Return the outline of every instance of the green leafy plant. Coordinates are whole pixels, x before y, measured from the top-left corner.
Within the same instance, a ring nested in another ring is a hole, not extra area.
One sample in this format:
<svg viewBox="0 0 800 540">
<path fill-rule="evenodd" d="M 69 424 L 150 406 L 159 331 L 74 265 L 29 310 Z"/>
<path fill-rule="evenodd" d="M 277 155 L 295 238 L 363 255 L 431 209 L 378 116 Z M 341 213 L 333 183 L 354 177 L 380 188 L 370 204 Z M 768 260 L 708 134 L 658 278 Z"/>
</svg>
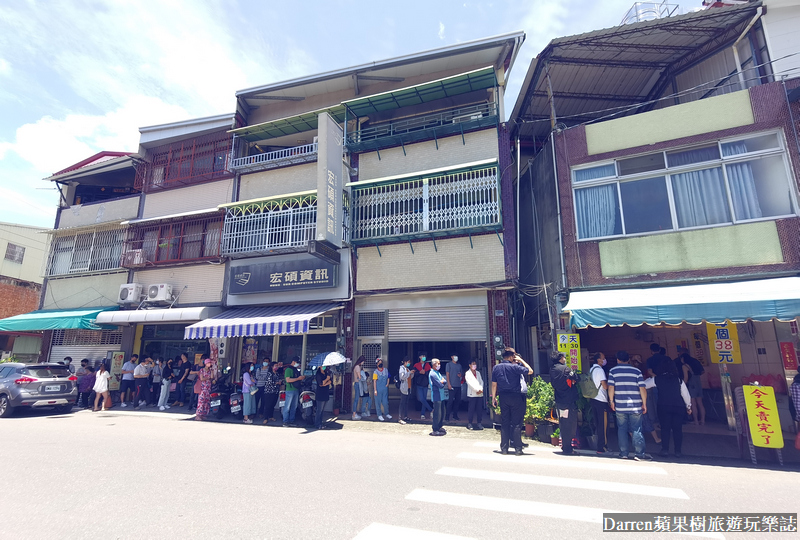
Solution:
<svg viewBox="0 0 800 540">
<path fill-rule="evenodd" d="M 548 417 L 555 402 L 554 397 L 554 390 L 551 384 L 545 381 L 540 377 L 534 377 L 531 382 L 528 388 L 524 421 L 527 423 L 534 424 L 538 421 L 543 421 Z"/>
<path fill-rule="evenodd" d="M 0 363 L 13 363 L 18 362 L 18 360 L 15 355 L 12 354 L 12 355 L 4 359 L 0 359 Z"/>
<path fill-rule="evenodd" d="M 558 428 L 556 428 L 553 432 L 551 436 L 553 438 L 560 438 L 560 429 Z"/>
</svg>

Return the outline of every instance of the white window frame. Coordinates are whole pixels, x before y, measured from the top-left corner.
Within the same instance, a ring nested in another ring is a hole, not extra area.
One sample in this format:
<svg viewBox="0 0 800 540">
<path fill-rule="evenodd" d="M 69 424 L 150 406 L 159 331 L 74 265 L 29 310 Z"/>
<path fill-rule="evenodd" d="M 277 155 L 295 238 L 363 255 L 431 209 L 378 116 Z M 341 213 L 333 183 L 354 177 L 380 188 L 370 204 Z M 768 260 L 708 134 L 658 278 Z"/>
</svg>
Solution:
<svg viewBox="0 0 800 540">
<path fill-rule="evenodd" d="M 778 130 L 766 131 L 708 141 L 661 150 L 666 168 L 630 175 L 620 176 L 617 162 L 623 160 L 658 152 L 650 152 L 579 165 L 571 168 L 572 198 L 575 232 L 578 237 L 578 213 L 576 191 L 585 188 L 614 184 L 616 187 L 622 232 L 619 234 L 586 238 L 578 238 L 577 242 L 587 242 L 679 232 L 693 230 L 732 226 L 737 224 L 770 221 L 798 216 L 797 188 L 782 131 Z M 779 155 L 783 161 L 788 186 L 791 193 L 790 205 L 793 213 L 745 220 L 737 219 L 728 182 L 726 165 L 750 161 Z M 728 205 L 731 221 L 717 224 L 678 228 L 677 214 L 672 188 L 671 175 L 716 167 L 721 167 L 728 201 Z M 620 187 L 620 183 L 649 179 L 663 176 L 666 182 L 672 229 L 637 233 L 626 233 L 624 212 Z M 713 145 L 717 143 L 720 159 L 679 166 L 669 167 L 666 153 Z M 722 144 L 743 141 L 773 134 L 777 136 L 778 147 L 770 149 L 731 156 L 723 156 Z M 615 163 L 617 175 L 613 177 L 606 177 L 575 182 L 575 171 L 607 165 Z"/>
<path fill-rule="evenodd" d="M 48 256 L 46 260 L 45 275 L 49 277 L 57 276 L 108 272 L 122 268 L 122 247 L 125 236 L 123 227 L 113 229 L 87 230 L 80 230 L 68 235 L 60 235 L 52 239 Z M 65 267 L 66 271 L 54 272 L 57 253 L 65 254 L 69 252 L 69 264 L 66 260 L 58 262 Z M 88 251 L 88 258 L 76 267 L 76 253 Z M 92 235 L 91 242 L 87 244 L 78 244 L 77 238 L 85 235 Z M 118 249 L 120 253 L 119 257 L 114 256 L 114 249 Z"/>
</svg>

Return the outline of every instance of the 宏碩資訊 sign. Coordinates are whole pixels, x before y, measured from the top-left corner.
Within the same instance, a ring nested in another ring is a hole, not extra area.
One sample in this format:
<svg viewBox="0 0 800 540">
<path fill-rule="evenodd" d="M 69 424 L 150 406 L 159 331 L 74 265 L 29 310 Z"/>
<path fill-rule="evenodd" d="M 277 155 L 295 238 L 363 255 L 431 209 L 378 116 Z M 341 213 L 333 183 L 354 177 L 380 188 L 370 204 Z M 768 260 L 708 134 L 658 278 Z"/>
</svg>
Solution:
<svg viewBox="0 0 800 540">
<path fill-rule="evenodd" d="M 315 257 L 306 255 L 294 260 L 237 266 L 230 269 L 229 282 L 229 295 L 269 292 L 335 287 L 337 276 L 337 266 Z"/>
</svg>

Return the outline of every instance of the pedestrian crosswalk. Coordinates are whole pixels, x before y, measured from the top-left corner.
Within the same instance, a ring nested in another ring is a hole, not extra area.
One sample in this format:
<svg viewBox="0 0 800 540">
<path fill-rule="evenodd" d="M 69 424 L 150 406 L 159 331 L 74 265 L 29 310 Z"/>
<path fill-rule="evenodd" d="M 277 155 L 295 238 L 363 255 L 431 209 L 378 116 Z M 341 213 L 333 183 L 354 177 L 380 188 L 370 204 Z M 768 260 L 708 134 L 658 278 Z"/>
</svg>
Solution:
<svg viewBox="0 0 800 540">
<path fill-rule="evenodd" d="M 520 523 L 528 527 L 532 519 L 546 527 L 544 535 L 538 528 L 536 535 L 521 533 L 518 537 L 562 537 L 558 524 L 572 522 L 572 530 L 581 530 L 586 537 L 601 537 L 604 513 L 637 512 L 691 512 L 690 494 L 676 486 L 667 470 L 657 464 L 631 462 L 610 458 L 599 458 L 592 455 L 566 456 L 555 455 L 552 449 L 543 446 L 531 447 L 526 456 L 500 455 L 496 441 L 469 442 L 471 448 L 462 447 L 433 472 L 433 478 L 408 493 L 404 500 L 415 503 L 433 516 L 464 509 L 471 516 L 478 516 L 491 527 L 492 523 L 505 524 L 526 516 Z M 490 538 L 484 528 L 479 535 L 473 530 L 421 530 L 374 522 L 358 534 L 357 540 L 403 538 L 414 538 L 418 540 L 453 540 L 467 538 L 453 535 L 466 532 L 468 537 Z M 676 535 L 721 539 L 726 538 L 720 533 L 696 532 Z"/>
</svg>

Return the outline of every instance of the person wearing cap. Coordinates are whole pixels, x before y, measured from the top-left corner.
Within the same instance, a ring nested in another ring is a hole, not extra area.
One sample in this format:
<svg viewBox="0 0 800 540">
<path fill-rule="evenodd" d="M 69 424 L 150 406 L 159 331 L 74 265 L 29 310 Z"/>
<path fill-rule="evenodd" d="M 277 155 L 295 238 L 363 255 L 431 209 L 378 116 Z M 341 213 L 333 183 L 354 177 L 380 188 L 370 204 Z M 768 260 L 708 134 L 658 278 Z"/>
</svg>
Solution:
<svg viewBox="0 0 800 540">
<path fill-rule="evenodd" d="M 521 376 L 530 375 L 534 372 L 530 367 L 516 352 L 513 348 L 506 348 L 502 354 L 503 361 L 494 366 L 492 372 L 492 405 L 496 407 L 499 403 L 501 411 L 501 433 L 500 450 L 501 454 L 508 454 L 510 444 L 514 444 L 515 455 L 523 455 L 523 446 L 521 436 L 521 427 L 524 417 L 526 402 L 526 396 L 521 391 Z"/>
<path fill-rule="evenodd" d="M 569 455 L 574 453 L 572 442 L 577 426 L 577 410 L 576 403 L 579 396 L 577 383 L 579 375 L 566 364 L 566 356 L 564 352 L 556 352 L 553 357 L 553 364 L 550 370 L 550 380 L 554 390 L 555 403 L 559 414 L 559 426 L 562 442 L 562 454 Z"/>
<path fill-rule="evenodd" d="M 440 367 L 440 360 L 435 358 L 431 360 L 431 369 L 428 374 L 429 382 L 431 390 L 431 398 L 433 403 L 432 426 L 431 436 L 441 436 L 446 435 L 447 431 L 442 427 L 443 421 L 443 408 L 445 395 L 446 379 L 439 371 Z"/>
<path fill-rule="evenodd" d="M 646 414 L 647 410 L 646 402 L 647 396 L 644 380 L 641 371 L 630 365 L 629 360 L 629 355 L 626 351 L 622 350 L 616 354 L 617 365 L 610 370 L 608 376 L 608 390 L 609 406 L 616 416 L 616 421 L 618 429 L 619 457 L 626 460 L 629 456 L 628 433 L 632 432 L 635 455 L 634 460 L 651 460 L 651 456 L 645 453 L 645 441 L 642 432 L 642 414 Z"/>
<path fill-rule="evenodd" d="M 204 421 L 210 412 L 210 398 L 211 388 L 214 377 L 214 373 L 211 360 L 207 355 L 203 355 L 202 361 L 203 368 L 199 370 L 197 375 L 200 387 L 199 389 L 197 407 L 195 414 L 195 420 Z"/>
<path fill-rule="evenodd" d="M 305 379 L 304 375 L 300 374 L 300 357 L 294 356 L 291 360 L 291 365 L 284 370 L 285 388 L 285 398 L 283 410 L 283 427 L 294 427 L 297 406 L 299 401 L 299 385 L 295 384 Z"/>
<path fill-rule="evenodd" d="M 445 420 L 449 421 L 451 416 L 456 421 L 460 420 L 458 416 L 458 412 L 461 401 L 461 390 L 462 368 L 458 361 L 458 356 L 452 353 L 451 360 L 445 367 L 445 376 L 447 384 L 448 393 L 447 408 Z"/>
<path fill-rule="evenodd" d="M 421 413 L 420 418 L 424 420 L 426 411 L 433 411 L 433 409 L 427 400 L 427 391 L 429 383 L 428 375 L 431 370 L 431 364 L 426 361 L 426 353 L 420 353 L 419 360 L 414 366 L 416 374 L 413 380 L 416 391 L 417 398 L 421 405 Z"/>
</svg>

